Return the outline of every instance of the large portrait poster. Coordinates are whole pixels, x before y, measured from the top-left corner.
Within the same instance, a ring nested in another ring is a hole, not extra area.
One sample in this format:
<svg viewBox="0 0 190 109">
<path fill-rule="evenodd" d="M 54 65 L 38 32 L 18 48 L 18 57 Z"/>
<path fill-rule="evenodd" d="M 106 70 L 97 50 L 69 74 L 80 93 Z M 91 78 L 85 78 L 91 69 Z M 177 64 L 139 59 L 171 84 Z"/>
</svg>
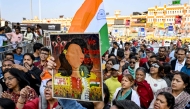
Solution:
<svg viewBox="0 0 190 109">
<path fill-rule="evenodd" d="M 56 97 L 66 99 L 73 99 L 85 101 L 102 101 L 102 82 L 101 65 L 100 44 L 99 34 L 53 34 L 55 35 L 50 35 L 51 40 L 52 54 L 54 56 L 57 66 L 56 70 L 57 70 L 53 77 L 53 96 Z"/>
</svg>

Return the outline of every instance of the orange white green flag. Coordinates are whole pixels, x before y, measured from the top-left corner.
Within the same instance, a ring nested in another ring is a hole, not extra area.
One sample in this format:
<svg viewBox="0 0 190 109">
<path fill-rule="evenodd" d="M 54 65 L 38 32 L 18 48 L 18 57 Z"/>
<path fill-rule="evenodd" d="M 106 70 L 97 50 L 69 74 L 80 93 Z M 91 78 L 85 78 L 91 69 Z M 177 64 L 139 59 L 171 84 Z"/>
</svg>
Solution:
<svg viewBox="0 0 190 109">
<path fill-rule="evenodd" d="M 81 7 L 79 8 L 74 17 L 72 21 L 71 26 L 69 30 L 69 33 L 74 33 L 78 32 L 87 33 L 91 32 L 95 33 L 98 32 L 100 33 L 101 49 L 101 55 L 102 55 L 107 51 L 110 46 L 109 44 L 108 31 L 107 25 L 106 16 L 103 3 L 103 0 L 85 0 Z"/>
</svg>

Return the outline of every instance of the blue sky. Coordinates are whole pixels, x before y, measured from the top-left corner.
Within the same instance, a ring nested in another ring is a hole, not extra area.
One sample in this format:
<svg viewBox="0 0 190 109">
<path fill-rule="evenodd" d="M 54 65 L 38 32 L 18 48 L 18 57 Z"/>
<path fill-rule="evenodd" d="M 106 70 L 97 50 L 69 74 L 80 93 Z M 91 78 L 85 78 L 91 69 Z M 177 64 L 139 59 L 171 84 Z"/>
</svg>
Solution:
<svg viewBox="0 0 190 109">
<path fill-rule="evenodd" d="M 105 11 L 110 13 L 110 15 L 114 15 L 114 11 L 117 10 L 121 10 L 121 14 L 124 15 L 129 15 L 133 12 L 136 11 L 140 12 L 147 11 L 148 8 L 156 5 L 160 6 L 160 2 L 162 6 L 171 2 L 173 0 L 104 0 Z M 84 1 L 85 0 L 41 0 L 41 6 L 42 18 L 57 18 L 60 16 L 58 15 L 63 15 L 66 17 L 73 17 L 76 11 Z M 28 19 L 31 19 L 31 8 L 30 4 L 31 0 L 0 0 L 1 13 L 2 17 L 3 18 L 12 22 L 18 22 L 22 21 L 23 16 L 24 17 Z M 32 0 L 33 4 L 33 16 L 38 16 L 39 14 L 39 10 L 38 1 L 40 0 Z M 181 0 L 183 4 L 184 3 L 188 3 L 189 0 Z"/>
</svg>

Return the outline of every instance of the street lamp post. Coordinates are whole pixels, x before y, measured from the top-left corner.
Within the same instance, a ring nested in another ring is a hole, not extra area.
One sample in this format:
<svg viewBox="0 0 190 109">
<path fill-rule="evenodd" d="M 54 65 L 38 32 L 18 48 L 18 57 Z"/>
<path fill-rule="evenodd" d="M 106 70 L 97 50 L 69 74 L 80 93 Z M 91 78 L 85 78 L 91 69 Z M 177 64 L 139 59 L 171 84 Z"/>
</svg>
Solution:
<svg viewBox="0 0 190 109">
<path fill-rule="evenodd" d="M 33 19 L 33 11 L 32 4 L 32 0 L 31 1 L 31 19 Z"/>
</svg>

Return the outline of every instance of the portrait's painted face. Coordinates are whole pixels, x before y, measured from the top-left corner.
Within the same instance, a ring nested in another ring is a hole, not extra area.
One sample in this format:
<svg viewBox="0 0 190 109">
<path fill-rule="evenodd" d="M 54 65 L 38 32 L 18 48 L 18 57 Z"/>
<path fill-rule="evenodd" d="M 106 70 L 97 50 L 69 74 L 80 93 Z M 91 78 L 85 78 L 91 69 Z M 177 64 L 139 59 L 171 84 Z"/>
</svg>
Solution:
<svg viewBox="0 0 190 109">
<path fill-rule="evenodd" d="M 76 69 L 77 71 L 77 67 L 78 69 L 83 62 L 84 60 L 84 53 L 83 55 L 82 50 L 80 46 L 76 44 L 71 44 L 68 48 L 66 55 L 66 58 L 69 63 L 72 67 L 72 69 Z"/>
</svg>

